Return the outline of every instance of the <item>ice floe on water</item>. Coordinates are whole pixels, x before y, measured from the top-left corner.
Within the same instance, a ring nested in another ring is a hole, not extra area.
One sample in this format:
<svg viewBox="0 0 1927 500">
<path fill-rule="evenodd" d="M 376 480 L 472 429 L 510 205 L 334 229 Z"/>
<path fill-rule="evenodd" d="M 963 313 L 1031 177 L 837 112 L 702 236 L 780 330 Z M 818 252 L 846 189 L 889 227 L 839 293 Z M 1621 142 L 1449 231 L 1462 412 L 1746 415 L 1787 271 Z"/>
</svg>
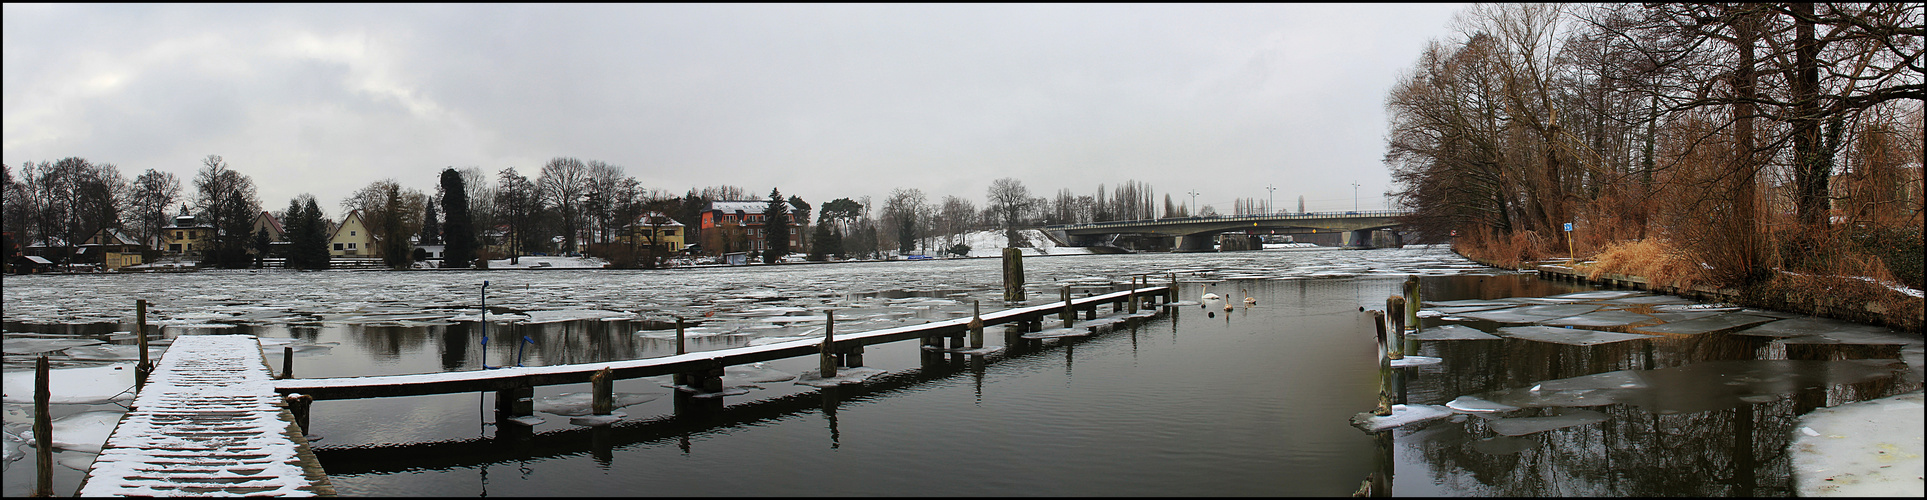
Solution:
<svg viewBox="0 0 1927 500">
<path fill-rule="evenodd" d="M 1355 415 L 1351 420 L 1351 425 L 1367 432 L 1374 432 L 1406 425 L 1448 417 L 1452 415 L 1452 411 L 1444 406 L 1416 404 L 1394 404 L 1390 415 L 1381 416 L 1375 415 L 1371 412 L 1363 412 Z"/>
<path fill-rule="evenodd" d="M 134 363 L 116 363 L 112 364 L 49 369 L 50 403 L 57 404 L 82 403 L 101 403 L 112 401 L 133 399 Z M 4 375 L 4 401 L 8 403 L 33 403 L 35 374 L 32 370 L 7 370 Z"/>
<path fill-rule="evenodd" d="M 28 338 L 8 338 L 3 341 L 5 354 L 28 355 L 53 352 L 75 347 L 103 344 L 102 340 L 82 339 Z"/>
<path fill-rule="evenodd" d="M 1457 411 L 1473 413 L 1501 413 L 1519 410 L 1519 407 L 1497 403 L 1471 396 L 1460 396 L 1445 404 L 1449 408 Z"/>
<path fill-rule="evenodd" d="M 534 410 L 564 416 L 579 416 L 592 414 L 593 409 L 593 393 L 565 393 L 534 399 Z M 612 408 L 619 408 L 652 401 L 668 393 L 612 393 Z"/>
<path fill-rule="evenodd" d="M 532 324 L 549 323 L 581 320 L 628 319 L 636 317 L 635 313 L 588 309 L 563 309 L 561 310 L 544 310 L 528 311 L 523 322 Z"/>
<path fill-rule="evenodd" d="M 1656 318 L 1636 312 L 1620 310 L 1606 310 L 1593 312 L 1575 316 L 1556 318 L 1539 322 L 1543 325 L 1553 326 L 1598 327 L 1602 328 L 1619 327 L 1649 322 L 1653 322 Z"/>
<path fill-rule="evenodd" d="M 116 411 L 89 411 L 65 416 L 53 420 L 51 442 L 54 448 L 92 453 L 96 453 L 100 451 L 124 413 Z M 30 429 L 21 436 L 31 446 L 36 444 L 34 435 Z"/>
<path fill-rule="evenodd" d="M 1459 325 L 1443 325 L 1421 329 L 1416 334 L 1406 335 L 1409 339 L 1434 341 L 1447 340 L 1495 340 L 1501 338 L 1467 326 Z"/>
<path fill-rule="evenodd" d="M 1475 395 L 1488 401 L 1524 408 L 1547 407 L 1585 407 L 1619 403 L 1631 404 L 1658 414 L 1692 413 L 1717 410 L 1770 401 L 1799 390 L 1870 381 L 1890 377 L 1900 368 L 1897 359 L 1824 361 L 1812 360 L 1738 360 L 1710 361 L 1653 370 L 1622 370 L 1540 382 L 1529 387 L 1504 389 Z"/>
<path fill-rule="evenodd" d="M 874 376 L 886 373 L 885 370 L 869 367 L 854 367 L 852 368 L 837 368 L 835 376 L 826 378 L 820 375 L 819 370 L 806 370 L 795 379 L 795 384 L 816 387 L 830 387 L 847 384 L 858 384 Z"/>
<path fill-rule="evenodd" d="M 0 462 L 5 462 L 9 463 L 24 457 L 25 453 L 20 448 L 25 445 L 26 440 L 20 436 L 10 431 L 0 430 Z"/>
<path fill-rule="evenodd" d="M 1773 318 L 1734 313 L 1692 319 L 1651 326 L 1644 326 L 1634 329 L 1640 332 L 1693 335 L 1715 332 L 1736 330 L 1776 320 Z"/>
<path fill-rule="evenodd" d="M 1578 315 L 1593 312 L 1602 306 L 1587 304 L 1543 304 L 1491 310 L 1455 313 L 1458 316 L 1502 323 L 1534 323 L 1555 318 Z"/>
<path fill-rule="evenodd" d="M 612 424 L 619 421 L 628 415 L 623 412 L 612 412 L 608 415 L 595 415 L 575 416 L 570 418 L 570 423 L 574 425 L 585 426 L 603 426 Z"/>
<path fill-rule="evenodd" d="M 1499 327 L 1498 334 L 1510 337 L 1542 342 L 1581 346 L 1587 346 L 1650 338 L 1655 338 L 1653 335 L 1608 332 L 1595 330 L 1544 326 Z"/>
<path fill-rule="evenodd" d="M 1442 358 L 1423 356 L 1407 355 L 1397 359 L 1391 359 L 1388 363 L 1391 368 L 1399 368 L 1434 365 L 1442 362 Z"/>
<path fill-rule="evenodd" d="M 1816 410 L 1800 417 L 1796 422 L 1788 452 L 1791 456 L 1795 493 L 1801 496 L 1830 496 L 1853 497 L 1884 496 L 1918 498 L 1923 495 L 1923 456 L 1927 451 L 1923 446 L 1923 392 L 1916 392 Z"/>
</svg>

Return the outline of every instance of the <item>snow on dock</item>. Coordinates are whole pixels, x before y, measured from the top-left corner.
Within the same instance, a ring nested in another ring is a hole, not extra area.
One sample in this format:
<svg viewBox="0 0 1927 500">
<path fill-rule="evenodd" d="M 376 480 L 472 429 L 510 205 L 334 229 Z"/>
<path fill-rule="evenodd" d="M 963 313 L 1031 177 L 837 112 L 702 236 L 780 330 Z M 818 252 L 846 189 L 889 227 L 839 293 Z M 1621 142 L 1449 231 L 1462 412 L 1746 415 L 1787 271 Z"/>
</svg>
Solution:
<svg viewBox="0 0 1927 500">
<path fill-rule="evenodd" d="M 82 496 L 333 496 L 334 490 L 274 387 L 257 339 L 251 335 L 195 335 L 179 337 L 165 355 L 92 466 L 78 493 Z"/>
</svg>

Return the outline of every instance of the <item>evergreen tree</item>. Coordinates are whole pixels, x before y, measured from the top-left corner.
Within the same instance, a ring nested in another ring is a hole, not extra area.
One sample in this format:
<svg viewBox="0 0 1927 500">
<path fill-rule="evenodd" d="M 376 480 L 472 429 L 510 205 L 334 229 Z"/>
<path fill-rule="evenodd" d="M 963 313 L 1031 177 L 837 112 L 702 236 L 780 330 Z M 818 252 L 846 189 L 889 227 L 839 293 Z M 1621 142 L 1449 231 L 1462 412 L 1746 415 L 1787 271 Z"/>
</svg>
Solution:
<svg viewBox="0 0 1927 500">
<path fill-rule="evenodd" d="M 475 256 L 475 240 L 465 182 L 460 173 L 451 167 L 444 170 L 441 176 L 442 199 L 446 220 L 443 230 L 445 246 L 443 267 L 458 268 L 468 267 Z"/>
<path fill-rule="evenodd" d="M 308 236 L 308 245 L 303 249 L 295 250 L 306 255 L 305 259 L 310 269 L 327 269 L 331 267 L 331 260 L 332 256 L 328 247 L 331 234 L 329 225 L 323 217 L 323 213 L 314 198 L 308 197 L 303 211 L 304 221 L 304 228 Z"/>
<path fill-rule="evenodd" d="M 384 264 L 392 268 L 407 268 L 412 264 L 409 252 L 411 246 L 408 241 L 408 234 L 399 229 L 403 226 L 402 203 L 399 191 L 395 189 L 388 189 L 384 194 L 381 224 L 384 230 L 374 235 L 379 239 L 380 251 Z"/>
<path fill-rule="evenodd" d="M 424 204 L 423 226 L 418 236 L 418 241 L 423 245 L 437 245 L 441 243 L 442 224 L 438 221 L 434 201 L 430 200 Z"/>
<path fill-rule="evenodd" d="M 258 229 L 254 236 L 253 241 L 253 245 L 256 252 L 254 263 L 254 267 L 259 268 L 263 267 L 271 245 L 271 240 L 266 227 Z"/>
<path fill-rule="evenodd" d="M 310 237 L 306 226 L 309 222 L 304 209 L 300 202 L 299 198 L 291 199 L 290 204 L 284 216 L 285 220 L 284 228 L 291 247 L 286 259 L 285 267 L 291 269 L 311 269 L 310 257 L 302 252 Z"/>
<path fill-rule="evenodd" d="M 831 234 L 831 224 L 818 224 L 815 229 L 811 239 L 811 250 L 809 254 L 808 259 L 812 261 L 824 261 L 831 252 L 831 242 L 837 239 Z"/>
<path fill-rule="evenodd" d="M 766 241 L 765 249 L 762 253 L 762 259 L 767 264 L 774 263 L 789 252 L 789 241 L 790 221 L 789 214 L 790 204 L 780 193 L 777 189 L 773 188 L 767 205 L 763 215 L 764 226 L 763 231 Z"/>
</svg>

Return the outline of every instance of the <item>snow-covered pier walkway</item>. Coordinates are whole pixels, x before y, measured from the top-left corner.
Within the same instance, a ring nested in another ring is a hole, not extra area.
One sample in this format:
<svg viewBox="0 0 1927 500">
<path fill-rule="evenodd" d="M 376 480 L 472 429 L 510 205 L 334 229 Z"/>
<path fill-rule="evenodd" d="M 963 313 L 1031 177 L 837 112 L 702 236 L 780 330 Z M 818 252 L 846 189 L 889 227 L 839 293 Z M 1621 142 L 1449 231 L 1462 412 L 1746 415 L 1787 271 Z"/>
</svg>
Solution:
<svg viewBox="0 0 1927 500">
<path fill-rule="evenodd" d="M 472 371 L 384 376 L 272 380 L 274 390 L 287 395 L 301 394 L 316 400 L 353 399 L 496 391 L 498 408 L 516 416 L 533 414 L 527 403 L 535 386 L 591 382 L 591 375 L 608 368 L 613 380 L 676 374 L 703 374 L 718 378 L 725 367 L 794 357 L 818 355 L 824 350 L 820 339 L 801 340 L 644 359 L 537 367 L 510 367 Z M 964 336 L 970 329 L 971 318 L 959 318 L 931 323 L 845 334 L 835 333 L 830 350 L 853 367 L 859 366 L 863 346 L 905 340 Z M 1132 298 L 1169 303 L 1166 286 L 1153 286 L 1072 299 L 1068 307 L 1094 319 L 1098 306 L 1111 303 L 1114 309 L 1124 309 Z M 983 326 L 1019 321 L 1041 324 L 1043 316 L 1062 313 L 1067 306 L 1063 301 L 981 314 Z M 1092 326 L 1105 322 L 1091 321 Z"/>
<path fill-rule="evenodd" d="M 197 335 L 177 337 L 105 444 L 78 491 L 79 496 L 334 496 L 334 489 L 273 384 L 273 377 L 262 356 L 259 341 L 253 335 Z"/>
</svg>

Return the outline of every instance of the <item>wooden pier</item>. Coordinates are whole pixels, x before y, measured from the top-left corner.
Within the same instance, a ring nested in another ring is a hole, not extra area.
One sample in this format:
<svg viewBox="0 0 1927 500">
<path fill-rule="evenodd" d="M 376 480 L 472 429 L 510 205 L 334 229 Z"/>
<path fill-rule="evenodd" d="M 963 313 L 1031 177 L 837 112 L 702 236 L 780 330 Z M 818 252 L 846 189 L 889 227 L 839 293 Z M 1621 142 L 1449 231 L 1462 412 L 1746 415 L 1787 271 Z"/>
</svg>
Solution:
<svg viewBox="0 0 1927 500">
<path fill-rule="evenodd" d="M 697 352 L 645 359 L 539 367 L 509 367 L 475 371 L 385 376 L 273 380 L 274 391 L 296 398 L 293 410 L 298 421 L 307 421 L 304 401 L 410 396 L 468 392 L 496 392 L 497 409 L 510 416 L 531 416 L 533 387 L 548 385 L 590 383 L 597 372 L 608 368 L 610 376 L 594 388 L 599 392 L 609 390 L 607 380 L 629 379 L 672 374 L 692 381 L 720 377 L 725 367 L 787 358 L 824 355 L 823 340 L 807 339 L 773 344 Z M 915 339 L 924 339 L 927 345 L 935 345 L 932 339 L 951 338 L 955 348 L 970 331 L 973 318 L 967 317 L 923 324 L 836 335 L 827 350 L 846 366 L 860 366 L 863 346 Z M 1131 300 L 1169 302 L 1166 286 L 1155 286 L 1072 299 L 1038 305 L 1004 310 L 981 315 L 981 324 L 987 326 L 1015 322 L 1041 326 L 1044 317 L 1072 309 L 1094 318 L 1098 307 L 1108 303 L 1117 311 L 1127 311 Z M 696 388 L 706 384 L 690 383 Z"/>
<path fill-rule="evenodd" d="M 261 354 L 259 341 L 253 335 L 196 335 L 177 338 L 139 392 L 129 412 L 119 422 L 79 488 L 78 496 L 333 496 L 335 492 L 301 432 L 272 385 L 272 375 Z"/>
</svg>

